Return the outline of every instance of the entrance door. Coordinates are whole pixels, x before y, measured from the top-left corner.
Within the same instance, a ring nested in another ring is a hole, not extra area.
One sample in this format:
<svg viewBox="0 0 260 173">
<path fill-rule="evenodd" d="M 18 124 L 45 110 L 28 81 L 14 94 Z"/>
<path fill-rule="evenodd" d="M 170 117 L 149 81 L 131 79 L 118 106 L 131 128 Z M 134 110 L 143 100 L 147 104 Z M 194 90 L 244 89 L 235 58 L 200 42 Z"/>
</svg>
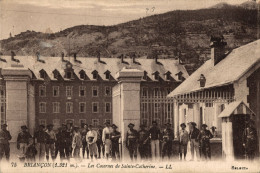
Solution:
<svg viewBox="0 0 260 173">
<path fill-rule="evenodd" d="M 249 117 L 249 115 L 243 114 L 235 114 L 237 115 L 233 115 L 232 120 L 233 133 L 233 137 L 234 153 L 235 159 L 244 159 L 245 157 L 245 150 L 243 146 L 242 139 L 243 133 L 246 126 L 245 122 Z"/>
</svg>

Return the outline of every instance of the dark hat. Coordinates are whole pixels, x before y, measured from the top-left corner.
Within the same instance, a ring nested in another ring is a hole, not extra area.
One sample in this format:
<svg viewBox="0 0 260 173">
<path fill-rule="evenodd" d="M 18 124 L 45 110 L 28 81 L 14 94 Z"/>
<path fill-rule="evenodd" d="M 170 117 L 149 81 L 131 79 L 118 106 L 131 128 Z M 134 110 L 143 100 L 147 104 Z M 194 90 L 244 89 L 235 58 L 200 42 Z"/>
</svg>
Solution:
<svg viewBox="0 0 260 173">
<path fill-rule="evenodd" d="M 115 128 L 119 128 L 114 124 L 113 123 L 111 127 L 117 129 Z"/>
<path fill-rule="evenodd" d="M 89 124 L 88 127 L 93 127 L 93 125 L 91 124 Z"/>
<path fill-rule="evenodd" d="M 207 127 L 207 125 L 205 124 L 200 125 L 203 127 Z"/>
<path fill-rule="evenodd" d="M 135 125 L 133 123 L 129 123 L 128 127 L 130 128 L 130 126 L 134 127 Z"/>
<path fill-rule="evenodd" d="M 28 129 L 26 125 L 22 125 L 24 126 L 21 126 L 21 129 Z"/>
<path fill-rule="evenodd" d="M 180 124 L 180 127 L 184 126 L 185 127 L 187 126 L 185 125 L 187 124 L 184 123 Z"/>
<path fill-rule="evenodd" d="M 214 126 L 212 126 L 211 129 L 218 129 Z"/>
<path fill-rule="evenodd" d="M 38 126 L 44 128 L 45 128 L 45 125 L 41 124 L 41 125 Z"/>
<path fill-rule="evenodd" d="M 188 123 L 195 127 L 197 124 L 194 122 L 192 122 Z"/>
<path fill-rule="evenodd" d="M 110 125 L 110 122 L 106 122 L 108 121 L 104 122 L 104 124 Z"/>
<path fill-rule="evenodd" d="M 157 122 L 156 121 L 152 121 L 152 124 L 156 124 L 157 126 Z"/>
<path fill-rule="evenodd" d="M 167 126 L 169 126 L 167 125 L 171 126 L 171 122 L 170 124 L 169 122 L 164 124 Z"/>
<path fill-rule="evenodd" d="M 53 124 L 49 124 L 48 123 L 47 128 L 55 126 Z"/>
</svg>

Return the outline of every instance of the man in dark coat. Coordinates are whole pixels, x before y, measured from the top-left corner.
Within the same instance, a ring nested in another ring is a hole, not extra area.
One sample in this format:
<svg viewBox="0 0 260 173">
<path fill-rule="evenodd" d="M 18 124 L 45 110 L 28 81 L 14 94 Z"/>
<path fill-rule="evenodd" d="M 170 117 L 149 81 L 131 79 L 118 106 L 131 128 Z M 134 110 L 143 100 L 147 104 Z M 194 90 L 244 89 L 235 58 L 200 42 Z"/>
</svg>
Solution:
<svg viewBox="0 0 260 173">
<path fill-rule="evenodd" d="M 207 127 L 207 125 L 206 124 L 202 124 L 202 130 L 201 130 L 198 138 L 200 142 L 201 150 L 203 155 L 206 160 L 209 159 L 211 159 L 211 154 L 210 139 L 214 137 L 213 136 L 210 131 L 206 129 Z"/>
<path fill-rule="evenodd" d="M 105 156 L 104 153 L 105 152 L 102 139 L 103 128 L 100 124 L 98 127 L 97 134 L 97 142 L 96 140 L 98 151 L 98 157 L 100 160 L 101 156 L 101 150 L 102 152 L 103 158 Z"/>
<path fill-rule="evenodd" d="M 194 159 L 194 149 L 196 152 L 197 161 L 201 160 L 200 159 L 199 141 L 198 137 L 200 133 L 199 129 L 196 128 L 196 123 L 194 122 L 190 122 L 189 125 L 190 129 L 189 136 L 191 151 L 192 158 L 191 161 L 195 160 Z"/>
<path fill-rule="evenodd" d="M 35 132 L 34 136 L 34 140 L 35 146 L 37 150 L 37 154 L 39 155 L 39 161 L 43 161 L 44 159 L 46 150 L 45 149 L 46 142 L 48 135 L 44 130 L 45 126 L 44 125 L 40 125 L 38 131 Z"/>
<path fill-rule="evenodd" d="M 25 155 L 27 147 L 29 143 L 29 141 L 32 137 L 30 133 L 26 130 L 28 129 L 26 125 L 22 125 L 24 126 L 21 126 L 22 131 L 18 134 L 17 141 L 17 149 L 21 151 L 20 152 L 19 159 L 22 161 L 26 160 L 25 159 Z"/>
<path fill-rule="evenodd" d="M 171 129 L 171 125 L 172 124 L 168 123 L 164 125 L 166 125 L 166 127 L 163 132 L 162 135 L 162 158 L 164 158 L 167 154 L 168 158 L 169 159 L 170 159 L 172 150 L 172 142 L 174 138 L 173 130 Z"/>
<path fill-rule="evenodd" d="M 133 128 L 134 126 L 135 125 L 131 123 L 128 125 L 129 129 L 127 132 L 126 137 L 126 147 L 128 148 L 131 160 L 132 160 L 132 162 L 134 157 L 136 161 L 137 159 L 137 148 L 138 142 L 137 144 L 138 136 L 138 132 Z"/>
<path fill-rule="evenodd" d="M 86 138 L 87 132 L 89 131 L 88 124 L 83 124 L 83 126 L 80 133 L 81 133 L 82 141 L 82 155 L 84 159 L 85 156 L 85 152 L 87 155 L 87 159 L 89 159 L 89 151 L 88 144 Z"/>
<path fill-rule="evenodd" d="M 65 153 L 67 153 L 67 157 L 69 157 L 68 152 L 69 154 L 69 147 L 65 147 L 68 145 L 66 145 L 66 141 L 67 137 L 66 138 L 67 133 L 66 132 L 67 128 L 65 124 L 62 124 L 62 126 L 61 131 L 58 132 L 57 137 L 57 142 L 59 143 L 58 147 L 59 145 L 59 150 L 61 162 L 62 161 L 65 159 Z"/>
<path fill-rule="evenodd" d="M 113 130 L 110 135 L 111 139 L 111 144 L 112 144 L 111 146 L 112 160 L 114 160 L 115 162 L 116 158 L 116 154 L 119 161 L 120 160 L 119 147 L 119 140 L 121 137 L 121 133 L 116 130 L 117 128 L 118 127 L 114 124 L 111 126 Z"/>
<path fill-rule="evenodd" d="M 246 123 L 246 127 L 243 133 L 242 139 L 244 148 L 245 148 L 245 152 L 246 156 L 249 160 L 253 160 L 255 156 L 257 148 L 257 132 L 254 126 L 254 121 L 250 119 Z"/>
<path fill-rule="evenodd" d="M 140 125 L 141 130 L 138 133 L 138 137 L 139 137 L 138 141 L 139 145 L 138 149 L 140 154 L 140 156 L 142 160 L 144 159 L 148 159 L 149 153 L 150 152 L 149 149 L 149 139 L 148 132 L 149 131 L 145 130 L 145 125 Z"/>
<path fill-rule="evenodd" d="M 6 157 L 6 160 L 9 161 L 10 155 L 10 147 L 9 140 L 13 139 L 12 138 L 9 131 L 7 129 L 7 124 L 3 124 L 2 126 L 1 124 L 0 137 L 0 161 L 2 160 L 4 153 Z"/>
<path fill-rule="evenodd" d="M 152 121 L 152 127 L 149 129 L 148 134 L 150 138 L 151 143 L 151 147 L 152 159 L 153 161 L 158 160 L 159 160 L 160 156 L 160 137 L 161 133 L 159 128 L 157 127 L 157 123 L 156 121 Z"/>
</svg>

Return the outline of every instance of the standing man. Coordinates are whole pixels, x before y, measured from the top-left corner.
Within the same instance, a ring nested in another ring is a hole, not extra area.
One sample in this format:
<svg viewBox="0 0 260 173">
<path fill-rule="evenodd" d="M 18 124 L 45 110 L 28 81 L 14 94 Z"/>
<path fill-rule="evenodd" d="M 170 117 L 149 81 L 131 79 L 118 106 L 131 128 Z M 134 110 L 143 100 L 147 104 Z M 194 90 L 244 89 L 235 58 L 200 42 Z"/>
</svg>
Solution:
<svg viewBox="0 0 260 173">
<path fill-rule="evenodd" d="M 178 134 L 179 148 L 180 161 L 181 159 L 182 161 L 182 153 L 184 156 L 184 160 L 186 160 L 187 149 L 187 145 L 189 140 L 189 136 L 188 131 L 184 128 L 186 128 L 186 124 L 184 123 L 183 123 L 180 125 L 181 129 Z"/>
<path fill-rule="evenodd" d="M 73 135 L 71 127 L 71 125 L 69 122 L 66 127 L 66 131 L 64 132 L 65 136 L 64 134 L 65 138 L 65 151 L 67 160 L 70 161 L 70 158 L 72 154 L 72 139 Z"/>
<path fill-rule="evenodd" d="M 51 153 L 52 160 L 54 161 L 55 159 L 55 147 L 56 135 L 53 129 L 53 125 L 52 124 L 48 124 L 50 125 L 47 125 L 47 129 L 46 131 L 47 135 L 46 146 L 45 145 L 46 149 L 46 160 L 49 161 L 49 153 Z"/>
<path fill-rule="evenodd" d="M 206 124 L 202 124 L 202 130 L 200 131 L 199 138 L 201 149 L 202 153 L 206 160 L 209 159 L 211 159 L 211 154 L 210 139 L 214 137 L 213 136 L 210 131 L 206 129 L 207 127 L 207 125 Z"/>
<path fill-rule="evenodd" d="M 45 149 L 46 142 L 48 135 L 44 130 L 45 126 L 44 125 L 40 125 L 38 131 L 35 132 L 34 137 L 34 143 L 36 144 L 35 148 L 36 146 L 37 153 L 39 156 L 39 161 L 43 161 L 44 159 L 46 150 Z"/>
<path fill-rule="evenodd" d="M 74 133 L 75 131 L 73 138 L 72 145 L 72 149 L 73 147 L 74 151 L 73 155 L 75 159 L 80 160 L 80 148 L 82 148 L 82 139 L 81 135 L 79 131 L 79 127 L 76 127 L 75 125 L 74 129 Z"/>
<path fill-rule="evenodd" d="M 12 138 L 9 131 L 7 129 L 7 124 L 3 124 L 2 126 L 1 124 L 0 137 L 0 163 L 2 159 L 4 154 L 5 154 L 6 160 L 9 161 L 10 155 L 10 147 L 9 140 L 13 139 Z"/>
<path fill-rule="evenodd" d="M 105 128 L 103 129 L 102 136 L 102 140 L 105 147 L 105 152 L 107 160 L 108 159 L 111 148 L 111 142 L 110 135 L 112 130 L 110 126 L 110 123 L 109 122 L 105 122 Z"/>
<path fill-rule="evenodd" d="M 114 124 L 113 123 L 112 128 L 113 130 L 111 134 L 110 133 L 111 137 L 112 147 L 111 145 L 112 153 L 112 160 L 116 161 L 114 160 L 116 160 L 116 156 L 118 160 L 120 160 L 119 145 L 119 140 L 121 136 L 121 133 L 116 130 L 118 127 Z"/>
<path fill-rule="evenodd" d="M 59 148 L 60 158 L 62 162 L 64 158 L 65 160 L 65 153 L 69 152 L 65 149 L 67 149 L 66 146 L 66 137 L 67 139 L 66 134 L 66 129 L 67 129 L 65 124 L 62 124 L 62 128 L 60 132 L 58 132 L 57 137 L 56 137 L 59 144 Z"/>
<path fill-rule="evenodd" d="M 17 141 L 17 149 L 21 151 L 20 152 L 19 159 L 22 161 L 26 160 L 25 159 L 25 155 L 27 147 L 29 143 L 29 139 L 32 138 L 31 134 L 26 130 L 28 129 L 26 125 L 22 125 L 24 126 L 21 126 L 21 130 L 23 130 L 18 134 Z"/>
<path fill-rule="evenodd" d="M 142 160 L 147 159 L 148 159 L 149 153 L 151 151 L 147 150 L 149 149 L 148 139 L 149 140 L 148 132 L 149 131 L 145 130 L 145 125 L 140 125 L 140 130 L 138 133 L 139 140 L 138 138 L 139 145 L 138 149 L 140 154 L 140 156 Z"/>
<path fill-rule="evenodd" d="M 97 160 L 97 147 L 96 143 L 97 139 L 97 132 L 91 127 L 93 127 L 90 123 L 89 127 L 89 131 L 87 132 L 86 139 L 88 144 L 88 148 L 90 153 L 91 161 L 93 161 L 93 154 L 94 156 Z"/>
<path fill-rule="evenodd" d="M 87 153 L 87 159 L 89 159 L 89 150 L 86 138 L 87 132 L 89 131 L 88 126 L 88 124 L 83 124 L 83 129 L 81 130 L 82 142 L 82 146 L 83 144 L 82 149 L 82 154 L 84 159 L 85 153 L 86 151 Z"/>
<path fill-rule="evenodd" d="M 127 132 L 126 137 L 126 147 L 128 148 L 131 160 L 132 160 L 132 162 L 134 157 L 136 161 L 137 159 L 137 148 L 138 132 L 133 128 L 134 126 L 135 125 L 131 123 L 128 125 L 129 129 Z"/>
<path fill-rule="evenodd" d="M 189 135 L 190 144 L 191 150 L 192 159 L 190 160 L 193 161 L 194 159 L 194 149 L 196 152 L 197 161 L 201 160 L 200 159 L 199 141 L 198 137 L 199 137 L 200 132 L 199 129 L 196 128 L 196 123 L 194 122 L 190 122 L 189 125 L 190 130 Z"/>
<path fill-rule="evenodd" d="M 243 145 L 243 146 L 245 149 L 245 153 L 249 160 L 253 160 L 255 156 L 257 149 L 257 132 L 254 126 L 254 121 L 250 119 L 246 123 L 246 127 L 243 133 L 242 139 Z"/>
<path fill-rule="evenodd" d="M 162 136 L 163 140 L 162 138 L 163 141 L 162 146 L 162 159 L 164 158 L 166 154 L 168 155 L 168 159 L 170 160 L 172 149 L 172 142 L 174 138 L 173 130 L 171 129 L 171 125 L 172 124 L 168 123 L 164 125 L 166 125 L 166 127 L 163 132 Z"/>
<path fill-rule="evenodd" d="M 148 133 L 151 140 L 151 147 L 152 159 L 153 161 L 158 160 L 159 160 L 160 154 L 160 148 L 159 143 L 160 145 L 159 141 L 160 137 L 160 130 L 157 126 L 157 122 L 156 121 L 152 121 L 152 126 L 149 131 Z"/>
<path fill-rule="evenodd" d="M 103 155 L 103 159 L 104 157 L 104 148 L 102 140 L 102 135 L 103 129 L 101 125 L 98 126 L 97 136 L 97 140 L 96 144 L 97 142 L 98 153 L 98 157 L 100 160 L 101 156 L 101 151 Z"/>
</svg>

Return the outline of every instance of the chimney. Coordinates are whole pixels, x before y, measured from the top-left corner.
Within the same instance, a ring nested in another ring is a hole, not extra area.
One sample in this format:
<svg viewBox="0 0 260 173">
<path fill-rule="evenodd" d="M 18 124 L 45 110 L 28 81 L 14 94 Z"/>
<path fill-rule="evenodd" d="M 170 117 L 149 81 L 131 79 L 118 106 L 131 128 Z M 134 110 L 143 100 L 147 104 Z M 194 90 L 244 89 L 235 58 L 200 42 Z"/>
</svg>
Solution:
<svg viewBox="0 0 260 173">
<path fill-rule="evenodd" d="M 158 61 L 158 56 L 155 56 L 155 62 L 157 65 Z"/>
<path fill-rule="evenodd" d="M 101 57 L 99 50 L 97 53 L 98 62 L 102 62 L 101 61 L 100 55 Z"/>
<path fill-rule="evenodd" d="M 211 49 L 211 60 L 214 67 L 217 63 L 218 63 L 223 59 L 225 58 L 225 47 L 227 44 L 227 42 L 224 42 L 224 38 L 221 34 L 221 36 L 211 36 L 211 41 L 210 39 L 211 43 L 210 45 Z"/>
<path fill-rule="evenodd" d="M 204 75 L 202 74 L 201 73 L 199 80 L 198 80 L 200 83 L 200 87 L 205 87 L 206 79 Z"/>
<path fill-rule="evenodd" d="M 75 53 L 73 53 L 74 59 L 75 62 L 77 59 L 77 54 Z"/>
<path fill-rule="evenodd" d="M 37 60 L 38 62 L 45 63 L 45 61 L 40 59 L 40 52 L 37 51 L 36 54 Z"/>
<path fill-rule="evenodd" d="M 135 63 L 136 62 L 135 59 L 136 58 L 135 53 L 132 57 L 132 63 Z"/>
<path fill-rule="evenodd" d="M 121 58 L 121 63 L 124 63 L 124 55 L 122 53 Z"/>
<path fill-rule="evenodd" d="M 16 55 L 12 50 L 11 52 L 11 60 L 19 63 L 20 61 L 19 60 L 14 58 Z"/>
<path fill-rule="evenodd" d="M 61 58 L 62 62 L 66 62 L 64 59 L 64 52 L 61 52 Z"/>
</svg>

